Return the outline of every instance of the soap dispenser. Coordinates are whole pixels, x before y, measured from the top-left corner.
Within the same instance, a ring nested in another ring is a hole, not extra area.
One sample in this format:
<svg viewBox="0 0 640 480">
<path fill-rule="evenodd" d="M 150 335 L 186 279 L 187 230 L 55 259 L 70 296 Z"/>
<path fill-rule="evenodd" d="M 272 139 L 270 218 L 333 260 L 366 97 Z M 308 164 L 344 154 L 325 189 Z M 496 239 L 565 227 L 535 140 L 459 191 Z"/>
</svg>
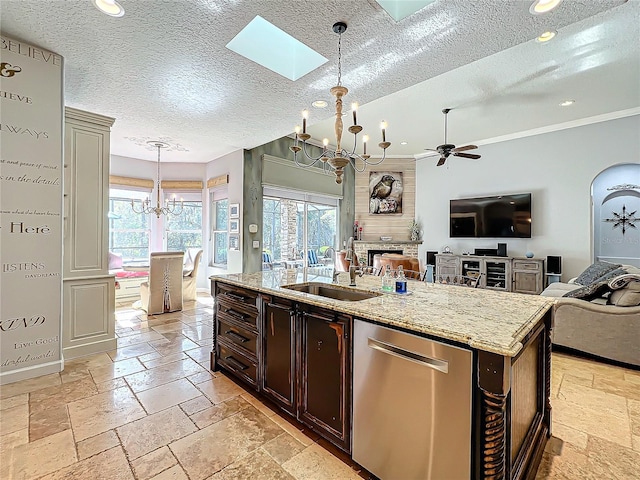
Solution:
<svg viewBox="0 0 640 480">
<path fill-rule="evenodd" d="M 396 293 L 403 294 L 407 293 L 407 281 L 403 270 L 403 266 L 399 264 L 398 269 L 398 274 L 395 280 L 395 289 Z"/>
<path fill-rule="evenodd" d="M 394 290 L 394 280 L 392 276 L 391 277 L 391 272 L 389 266 L 390 265 L 385 265 L 385 272 L 382 278 L 382 291 L 385 292 L 392 293 Z"/>
</svg>

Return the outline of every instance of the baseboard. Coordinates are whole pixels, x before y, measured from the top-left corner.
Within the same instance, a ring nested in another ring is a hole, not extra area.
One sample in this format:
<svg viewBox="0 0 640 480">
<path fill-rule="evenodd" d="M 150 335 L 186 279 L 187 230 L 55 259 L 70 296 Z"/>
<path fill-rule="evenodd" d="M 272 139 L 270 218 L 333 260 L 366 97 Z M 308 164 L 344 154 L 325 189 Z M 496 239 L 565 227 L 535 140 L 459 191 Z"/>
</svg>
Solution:
<svg viewBox="0 0 640 480">
<path fill-rule="evenodd" d="M 98 353 L 101 353 L 114 350 L 117 348 L 117 338 L 111 338 L 107 339 L 85 344 L 75 346 L 71 346 L 63 348 L 63 352 L 64 358 L 68 360 Z"/>
<path fill-rule="evenodd" d="M 63 360 L 56 360 L 56 361 L 29 367 L 19 369 L 8 372 L 0 373 L 0 385 L 4 385 L 16 382 L 54 373 L 58 373 L 62 371 L 64 366 Z"/>
</svg>

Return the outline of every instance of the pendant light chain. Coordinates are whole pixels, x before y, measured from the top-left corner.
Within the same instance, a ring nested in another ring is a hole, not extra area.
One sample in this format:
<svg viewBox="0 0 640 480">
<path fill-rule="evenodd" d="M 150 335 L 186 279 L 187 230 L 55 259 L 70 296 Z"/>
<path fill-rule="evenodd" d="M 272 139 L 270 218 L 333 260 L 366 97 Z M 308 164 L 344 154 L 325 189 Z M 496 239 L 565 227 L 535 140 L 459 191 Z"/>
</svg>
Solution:
<svg viewBox="0 0 640 480">
<path fill-rule="evenodd" d="M 343 34 L 339 34 L 338 49 L 338 78 L 337 85 L 339 86 L 343 85 L 341 83 L 341 35 Z"/>
</svg>

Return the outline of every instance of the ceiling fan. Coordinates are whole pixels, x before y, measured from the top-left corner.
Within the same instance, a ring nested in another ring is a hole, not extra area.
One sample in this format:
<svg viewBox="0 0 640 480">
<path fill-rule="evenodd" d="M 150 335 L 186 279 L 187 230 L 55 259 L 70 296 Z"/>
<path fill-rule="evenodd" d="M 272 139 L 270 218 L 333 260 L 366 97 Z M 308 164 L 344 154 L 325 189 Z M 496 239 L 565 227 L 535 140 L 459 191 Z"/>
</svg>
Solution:
<svg viewBox="0 0 640 480">
<path fill-rule="evenodd" d="M 476 154 L 460 153 L 464 151 L 479 148 L 475 145 L 469 145 L 458 147 L 452 144 L 447 144 L 447 115 L 451 109 L 446 108 L 441 111 L 445 115 L 444 138 L 444 144 L 437 146 L 436 149 L 424 149 L 427 150 L 436 152 L 440 154 L 440 158 L 436 166 L 442 166 L 450 155 L 473 159 L 478 159 L 482 157 Z"/>
</svg>

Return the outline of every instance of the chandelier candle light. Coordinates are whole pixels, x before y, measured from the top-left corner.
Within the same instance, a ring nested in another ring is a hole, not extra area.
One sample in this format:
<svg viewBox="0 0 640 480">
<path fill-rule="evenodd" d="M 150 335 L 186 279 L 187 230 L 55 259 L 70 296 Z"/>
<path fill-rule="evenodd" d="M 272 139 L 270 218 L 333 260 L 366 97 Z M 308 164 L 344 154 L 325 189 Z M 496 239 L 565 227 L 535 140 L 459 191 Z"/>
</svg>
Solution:
<svg viewBox="0 0 640 480">
<path fill-rule="evenodd" d="M 302 111 L 302 133 L 297 125 L 295 129 L 295 138 L 294 145 L 289 148 L 294 154 L 294 159 L 297 165 L 303 167 L 310 167 L 321 161 L 324 169 L 327 164 L 333 168 L 337 184 L 341 184 L 343 180 L 344 167 L 350 163 L 356 172 L 363 172 L 367 165 L 378 165 L 386 158 L 386 149 L 392 144 L 386 141 L 385 131 L 387 126 L 384 120 L 380 125 L 382 133 L 382 142 L 378 144 L 383 150 L 382 158 L 377 161 L 369 161 L 370 157 L 367 153 L 367 143 L 369 139 L 368 135 L 363 135 L 363 154 L 356 153 L 357 141 L 357 136 L 364 128 L 357 124 L 357 103 L 352 103 L 353 123 L 347 130 L 354 135 L 353 148 L 350 152 L 342 148 L 343 118 L 342 110 L 343 106 L 342 98 L 348 93 L 348 89 L 341 85 L 341 36 L 347 29 L 346 23 L 338 22 L 333 25 L 333 31 L 339 35 L 338 46 L 338 78 L 337 85 L 331 88 L 330 92 L 336 99 L 335 127 L 336 143 L 336 150 L 328 150 L 329 139 L 324 138 L 323 143 L 323 150 L 320 156 L 314 157 L 307 152 L 307 141 L 311 136 L 305 131 L 308 117 L 308 110 Z M 299 163 L 298 154 L 301 150 L 311 163 Z M 298 144 L 301 139 L 302 147 Z"/>
<path fill-rule="evenodd" d="M 163 148 L 168 148 L 170 144 L 158 141 L 150 141 L 146 143 L 157 148 L 158 152 L 157 163 L 157 184 L 156 182 L 157 199 L 156 206 L 152 208 L 148 196 L 143 202 L 142 200 L 140 209 L 137 209 L 134 200 L 131 201 L 131 206 L 133 211 L 138 214 L 142 213 L 147 214 L 154 213 L 159 219 L 161 214 L 168 215 L 168 214 L 177 215 L 181 214 L 183 210 L 183 199 L 180 200 L 180 208 L 176 209 L 176 195 L 174 194 L 170 204 L 169 199 L 165 199 L 165 203 L 162 207 L 160 200 L 160 150 Z"/>
</svg>

